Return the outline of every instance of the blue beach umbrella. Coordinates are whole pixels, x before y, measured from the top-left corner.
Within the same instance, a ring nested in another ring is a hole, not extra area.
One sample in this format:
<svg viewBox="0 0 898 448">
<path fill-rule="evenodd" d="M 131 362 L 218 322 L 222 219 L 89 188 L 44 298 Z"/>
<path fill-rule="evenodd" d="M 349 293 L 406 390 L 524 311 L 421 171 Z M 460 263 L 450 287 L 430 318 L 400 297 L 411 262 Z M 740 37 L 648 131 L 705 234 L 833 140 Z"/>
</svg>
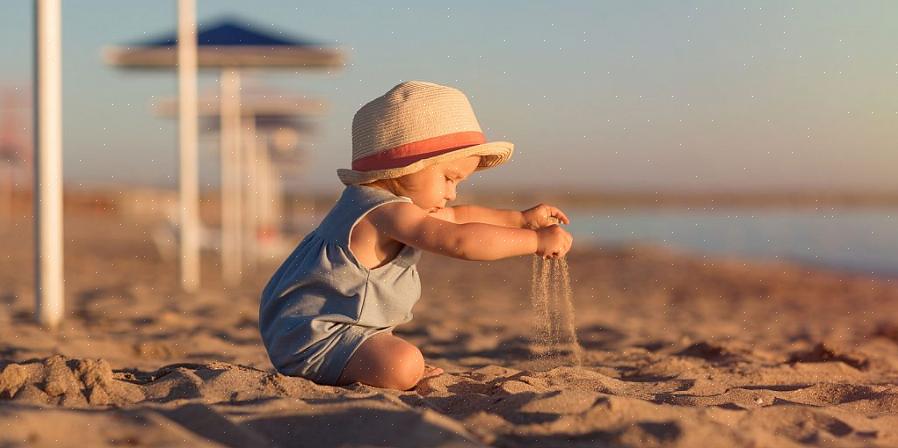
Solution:
<svg viewBox="0 0 898 448">
<path fill-rule="evenodd" d="M 199 27 L 197 33 L 197 60 L 199 68 L 245 68 L 249 67 L 323 69 L 343 66 L 343 54 L 338 49 L 313 40 L 289 36 L 262 29 L 235 18 L 227 18 L 208 25 Z M 177 36 L 175 32 L 124 46 L 107 48 L 104 52 L 107 63 L 124 68 L 146 69 L 151 68 L 170 68 L 176 66 Z"/>
</svg>

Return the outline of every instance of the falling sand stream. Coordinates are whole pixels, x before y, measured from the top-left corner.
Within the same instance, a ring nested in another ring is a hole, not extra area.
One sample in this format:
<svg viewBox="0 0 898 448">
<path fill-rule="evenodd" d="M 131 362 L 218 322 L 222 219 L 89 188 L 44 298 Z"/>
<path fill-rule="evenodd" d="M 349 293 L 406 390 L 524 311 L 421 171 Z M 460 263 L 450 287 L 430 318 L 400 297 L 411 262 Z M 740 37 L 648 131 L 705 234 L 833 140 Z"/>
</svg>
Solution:
<svg viewBox="0 0 898 448">
<path fill-rule="evenodd" d="M 570 360 L 573 365 L 581 366 L 582 350 L 577 339 L 575 328 L 575 318 L 568 266 L 565 258 L 549 259 L 534 256 L 532 265 L 531 284 L 531 299 L 537 319 L 537 332 L 533 335 L 535 348 L 539 357 L 556 364 L 562 364 Z"/>
</svg>

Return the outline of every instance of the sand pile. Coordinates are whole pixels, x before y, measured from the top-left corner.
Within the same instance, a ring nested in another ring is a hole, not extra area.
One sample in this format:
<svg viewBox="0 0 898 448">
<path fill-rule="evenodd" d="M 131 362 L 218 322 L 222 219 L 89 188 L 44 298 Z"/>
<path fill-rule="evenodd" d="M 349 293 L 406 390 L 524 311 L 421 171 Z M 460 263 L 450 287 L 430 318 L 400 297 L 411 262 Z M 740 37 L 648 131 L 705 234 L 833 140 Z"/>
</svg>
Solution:
<svg viewBox="0 0 898 448">
<path fill-rule="evenodd" d="M 112 370 L 108 362 L 102 359 L 71 359 L 59 354 L 42 359 L 16 363 L 7 363 L 0 371 L 0 398 L 23 403 L 79 407 L 113 405 L 120 406 L 145 402 L 161 403 L 178 400 L 195 400 L 205 403 L 257 400 L 266 398 L 309 397 L 323 396 L 332 393 L 309 381 L 224 362 L 190 363 L 173 364 L 153 371 L 145 372 L 134 369 Z"/>
<path fill-rule="evenodd" d="M 132 403 L 143 399 L 144 395 L 138 387 L 114 379 L 112 370 L 108 362 L 103 360 L 79 359 L 68 359 L 59 355 L 36 361 L 23 363 L 8 363 L 0 371 L 0 398 L 4 398 L 34 403 L 68 406 L 97 406 Z"/>
</svg>

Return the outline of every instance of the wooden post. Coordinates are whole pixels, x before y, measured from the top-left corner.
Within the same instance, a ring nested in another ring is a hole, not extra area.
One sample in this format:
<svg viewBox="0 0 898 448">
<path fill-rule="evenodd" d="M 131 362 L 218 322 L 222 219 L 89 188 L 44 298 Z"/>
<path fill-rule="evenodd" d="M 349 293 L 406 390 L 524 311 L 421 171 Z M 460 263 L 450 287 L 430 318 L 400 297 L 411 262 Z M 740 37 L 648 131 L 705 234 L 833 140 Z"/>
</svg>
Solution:
<svg viewBox="0 0 898 448">
<path fill-rule="evenodd" d="M 37 320 L 43 325 L 52 328 L 57 327 L 62 318 L 64 310 L 63 267 L 62 152 L 61 13 L 60 0 L 35 0 L 34 112 L 34 137 L 35 159 L 34 186 L 35 230 L 35 278 L 36 288 L 35 295 Z"/>
<path fill-rule="evenodd" d="M 195 0 L 179 0 L 178 49 L 179 115 L 179 134 L 180 162 L 179 166 L 180 194 L 180 272 L 182 290 L 195 293 L 200 284 L 200 250 L 199 233 L 200 225 L 198 208 L 199 203 L 198 156 L 197 65 L 197 44 L 195 10 Z"/>
<path fill-rule="evenodd" d="M 240 172 L 241 156 L 240 158 L 241 146 L 240 76 L 236 69 L 223 69 L 221 80 L 220 110 L 221 130 L 221 235 L 222 279 L 225 284 L 231 286 L 239 284 L 241 280 L 243 264 L 242 260 L 241 189 L 242 178 Z"/>
</svg>

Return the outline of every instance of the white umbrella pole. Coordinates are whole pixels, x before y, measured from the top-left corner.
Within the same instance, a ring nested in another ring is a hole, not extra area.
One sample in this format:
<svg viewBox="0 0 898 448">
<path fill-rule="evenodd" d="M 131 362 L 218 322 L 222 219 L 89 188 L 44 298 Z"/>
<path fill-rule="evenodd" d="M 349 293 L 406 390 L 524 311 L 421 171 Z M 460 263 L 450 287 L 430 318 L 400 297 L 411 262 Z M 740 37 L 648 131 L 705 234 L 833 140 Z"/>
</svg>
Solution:
<svg viewBox="0 0 898 448">
<path fill-rule="evenodd" d="M 271 183 L 270 179 L 271 175 L 271 171 L 267 138 L 263 137 L 260 141 L 260 145 L 257 149 L 257 181 L 259 192 L 257 207 L 259 218 L 259 225 L 263 231 L 266 243 L 270 241 L 273 220 L 270 213 L 271 194 L 270 187 Z"/>
<path fill-rule="evenodd" d="M 272 219 L 274 223 L 275 239 L 279 239 L 283 228 L 286 222 L 283 205 L 284 200 L 283 183 L 281 176 L 281 170 L 273 164 L 269 164 L 270 168 L 270 193 L 271 203 L 270 201 Z"/>
<path fill-rule="evenodd" d="M 198 158 L 197 66 L 197 46 L 195 10 L 195 0 L 179 0 L 178 51 L 179 104 L 180 188 L 180 268 L 182 289 L 188 292 L 195 292 L 200 285 L 199 202 Z"/>
<path fill-rule="evenodd" d="M 259 194 L 257 170 L 257 139 L 255 123 L 255 117 L 251 115 L 247 117 L 245 141 L 245 161 L 244 165 L 245 171 L 245 196 L 246 202 L 244 211 L 245 241 L 247 267 L 254 270 L 258 257 L 257 253 L 258 233 L 258 202 Z"/>
<path fill-rule="evenodd" d="M 61 71 L 61 9 L 59 0 L 35 0 L 35 34 L 34 81 L 35 91 L 34 112 L 35 116 L 34 144 L 35 152 L 34 193 L 36 249 L 35 266 L 36 288 L 35 294 L 37 319 L 43 325 L 53 328 L 59 324 L 64 311 L 63 294 L 62 160 Z"/>
<path fill-rule="evenodd" d="M 241 150 L 240 134 L 241 130 L 240 91 L 240 74 L 234 69 L 224 69 L 221 75 L 221 103 L 220 107 L 221 123 L 221 178 L 222 236 L 221 247 L 223 283 L 230 285 L 238 285 L 241 279 L 243 263 L 242 264 L 241 187 L 242 179 L 240 174 Z"/>
</svg>

